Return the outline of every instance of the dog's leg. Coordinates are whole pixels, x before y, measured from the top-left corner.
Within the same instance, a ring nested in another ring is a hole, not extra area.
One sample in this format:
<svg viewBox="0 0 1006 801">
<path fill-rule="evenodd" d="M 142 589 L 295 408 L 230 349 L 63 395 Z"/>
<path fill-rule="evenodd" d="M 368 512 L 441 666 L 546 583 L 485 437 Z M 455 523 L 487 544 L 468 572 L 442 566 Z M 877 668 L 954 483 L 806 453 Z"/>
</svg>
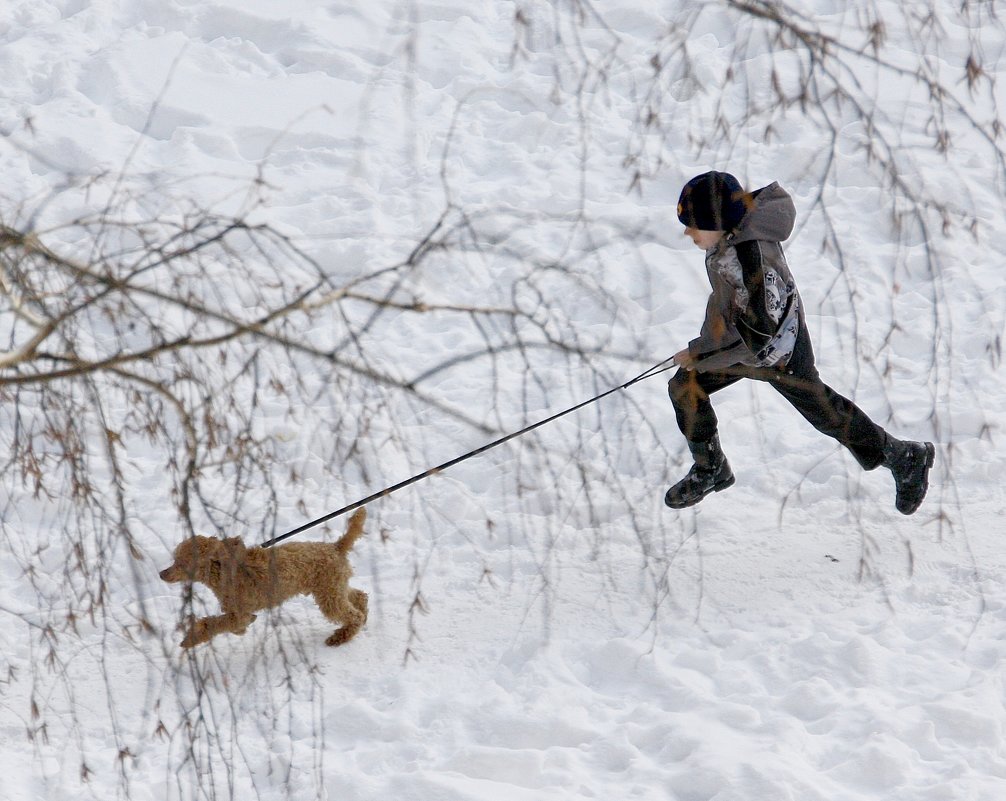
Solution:
<svg viewBox="0 0 1006 801">
<path fill-rule="evenodd" d="M 315 598 L 321 610 L 330 621 L 344 624 L 325 640 L 327 646 L 337 646 L 346 642 L 356 635 L 366 622 L 368 615 L 368 597 L 365 592 L 350 588 L 347 593 L 341 593 L 335 596 L 315 594 Z"/>
<path fill-rule="evenodd" d="M 204 618 L 193 621 L 181 643 L 181 648 L 190 648 L 208 640 L 212 635 L 208 633 L 208 619 Z"/>
<path fill-rule="evenodd" d="M 362 614 L 363 620 L 364 624 L 368 618 L 369 612 L 369 601 L 367 593 L 353 588 L 349 588 L 350 603 Z"/>
<path fill-rule="evenodd" d="M 231 618 L 231 627 L 226 630 L 237 635 L 242 635 L 245 633 L 247 626 L 257 619 L 256 615 L 249 613 L 228 613 L 227 617 Z"/>
<path fill-rule="evenodd" d="M 226 632 L 242 635 L 250 623 L 255 620 L 256 616 L 249 613 L 227 613 L 222 615 L 198 619 L 193 623 L 180 645 L 184 648 L 189 648 L 208 641 L 218 634 Z"/>
</svg>

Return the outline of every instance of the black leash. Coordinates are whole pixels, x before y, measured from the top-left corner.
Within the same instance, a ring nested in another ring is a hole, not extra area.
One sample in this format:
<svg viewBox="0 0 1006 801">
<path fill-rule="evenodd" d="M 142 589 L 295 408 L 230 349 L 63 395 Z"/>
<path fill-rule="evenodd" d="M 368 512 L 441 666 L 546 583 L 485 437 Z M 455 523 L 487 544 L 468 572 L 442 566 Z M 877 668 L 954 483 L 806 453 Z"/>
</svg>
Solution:
<svg viewBox="0 0 1006 801">
<path fill-rule="evenodd" d="M 361 507 L 375 500 L 382 498 L 421 480 L 483 453 L 508 441 L 582 408 L 620 390 L 627 389 L 636 383 L 675 367 L 672 356 L 652 367 L 643 373 L 629 381 L 520 430 L 504 436 L 483 446 L 380 491 L 307 523 L 286 533 L 263 542 L 260 547 L 267 548 L 304 531 Z"/>
</svg>

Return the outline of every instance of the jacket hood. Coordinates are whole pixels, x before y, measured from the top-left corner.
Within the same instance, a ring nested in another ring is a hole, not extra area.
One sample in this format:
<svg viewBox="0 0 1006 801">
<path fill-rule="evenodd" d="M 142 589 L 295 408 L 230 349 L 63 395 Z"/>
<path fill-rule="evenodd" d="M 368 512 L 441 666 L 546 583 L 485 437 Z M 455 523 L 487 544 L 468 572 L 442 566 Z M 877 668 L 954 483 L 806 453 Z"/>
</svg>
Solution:
<svg viewBox="0 0 1006 801">
<path fill-rule="evenodd" d="M 776 182 L 752 192 L 747 200 L 749 209 L 730 239 L 732 244 L 755 240 L 781 242 L 787 239 L 791 234 L 795 224 L 796 212 L 792 197 Z"/>
</svg>

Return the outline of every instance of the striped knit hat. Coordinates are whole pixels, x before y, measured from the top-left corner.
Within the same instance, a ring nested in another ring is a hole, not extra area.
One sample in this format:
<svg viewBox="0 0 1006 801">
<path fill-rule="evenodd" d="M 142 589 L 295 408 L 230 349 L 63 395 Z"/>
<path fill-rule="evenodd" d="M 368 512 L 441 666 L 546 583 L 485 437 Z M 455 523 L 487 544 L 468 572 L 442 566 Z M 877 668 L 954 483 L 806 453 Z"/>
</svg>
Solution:
<svg viewBox="0 0 1006 801">
<path fill-rule="evenodd" d="M 748 209 L 744 201 L 745 192 L 735 177 L 728 173 L 711 171 L 692 178 L 682 189 L 677 208 L 678 219 L 687 227 L 708 231 L 729 231 L 736 227 L 741 221 Z"/>
</svg>

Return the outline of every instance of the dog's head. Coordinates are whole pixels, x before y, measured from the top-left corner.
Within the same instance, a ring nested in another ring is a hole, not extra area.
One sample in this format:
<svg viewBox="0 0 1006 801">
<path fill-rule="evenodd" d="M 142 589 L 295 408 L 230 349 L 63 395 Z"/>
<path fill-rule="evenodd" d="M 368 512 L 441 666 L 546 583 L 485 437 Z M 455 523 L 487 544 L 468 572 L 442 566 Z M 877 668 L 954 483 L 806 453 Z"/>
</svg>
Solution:
<svg viewBox="0 0 1006 801">
<path fill-rule="evenodd" d="M 220 577 L 222 566 L 232 570 L 242 561 L 247 549 L 239 538 L 231 538 L 224 540 L 201 536 L 194 536 L 177 545 L 174 554 L 174 562 L 159 574 L 161 579 L 166 582 L 197 582 L 208 583 Z"/>
</svg>

